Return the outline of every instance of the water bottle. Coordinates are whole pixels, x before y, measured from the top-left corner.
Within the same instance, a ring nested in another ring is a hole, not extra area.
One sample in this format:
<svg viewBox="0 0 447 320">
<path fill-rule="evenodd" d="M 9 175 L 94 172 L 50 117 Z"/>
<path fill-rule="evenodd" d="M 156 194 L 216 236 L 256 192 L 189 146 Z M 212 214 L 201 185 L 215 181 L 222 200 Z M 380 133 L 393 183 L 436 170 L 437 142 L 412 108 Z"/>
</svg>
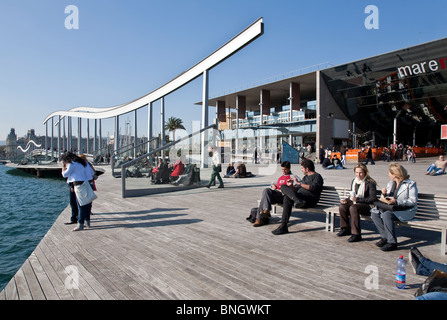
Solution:
<svg viewBox="0 0 447 320">
<path fill-rule="evenodd" d="M 402 255 L 401 255 L 397 261 L 396 280 L 396 287 L 399 289 L 403 289 L 405 288 L 406 278 L 406 273 L 405 269 L 406 263 Z"/>
</svg>

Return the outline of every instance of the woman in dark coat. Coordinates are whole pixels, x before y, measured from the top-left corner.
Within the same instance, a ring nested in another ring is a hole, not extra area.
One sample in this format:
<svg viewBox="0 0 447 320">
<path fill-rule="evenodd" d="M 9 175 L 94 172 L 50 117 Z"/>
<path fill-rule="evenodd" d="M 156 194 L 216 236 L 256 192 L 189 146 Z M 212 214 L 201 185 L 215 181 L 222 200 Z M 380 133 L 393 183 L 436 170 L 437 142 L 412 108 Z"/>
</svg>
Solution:
<svg viewBox="0 0 447 320">
<path fill-rule="evenodd" d="M 341 236 L 352 235 L 347 241 L 352 242 L 361 241 L 360 215 L 370 215 L 370 210 L 374 202 L 377 198 L 377 189 L 375 180 L 369 176 L 369 172 L 365 164 L 359 163 L 354 168 L 354 172 L 356 177 L 352 182 L 350 196 L 349 198 L 341 200 L 341 203 L 339 207 L 340 223 L 341 231 L 336 235 Z M 349 224 L 349 215 L 351 219 Z"/>
</svg>

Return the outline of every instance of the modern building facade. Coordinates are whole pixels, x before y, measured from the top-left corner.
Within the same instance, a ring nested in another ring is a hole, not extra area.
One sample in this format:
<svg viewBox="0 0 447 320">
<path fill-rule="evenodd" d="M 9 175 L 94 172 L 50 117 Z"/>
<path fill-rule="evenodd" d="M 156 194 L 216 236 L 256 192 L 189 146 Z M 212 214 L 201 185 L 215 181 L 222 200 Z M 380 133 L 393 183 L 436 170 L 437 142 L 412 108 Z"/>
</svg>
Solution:
<svg viewBox="0 0 447 320">
<path fill-rule="evenodd" d="M 441 126 L 447 122 L 447 38 L 336 66 L 326 67 L 320 66 L 311 71 L 222 96 L 209 99 L 209 105 L 216 105 L 219 122 L 226 122 L 229 117 L 232 123 L 222 132 L 225 140 L 239 140 L 231 144 L 239 149 L 245 144 L 240 138 L 241 132 L 251 130 L 258 140 L 257 145 L 267 146 L 267 135 L 276 134 L 278 139 L 283 139 L 293 145 L 303 145 L 312 144 L 317 149 L 321 146 L 339 146 L 357 147 L 365 143 L 380 146 L 387 146 L 398 143 L 414 146 L 445 146 L 445 141 L 441 139 Z"/>
</svg>

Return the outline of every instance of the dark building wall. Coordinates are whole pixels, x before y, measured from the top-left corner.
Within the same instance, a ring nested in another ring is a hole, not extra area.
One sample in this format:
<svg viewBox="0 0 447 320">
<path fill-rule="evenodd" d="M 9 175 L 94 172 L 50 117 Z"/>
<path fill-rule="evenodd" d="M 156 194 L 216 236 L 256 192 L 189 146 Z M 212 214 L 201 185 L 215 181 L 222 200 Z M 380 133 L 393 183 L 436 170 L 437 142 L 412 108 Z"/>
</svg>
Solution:
<svg viewBox="0 0 447 320">
<path fill-rule="evenodd" d="M 397 140 L 406 144 L 413 144 L 413 135 L 416 131 L 416 144 L 421 145 L 431 144 L 435 145 L 441 143 L 439 134 L 441 125 L 447 123 L 447 38 L 412 47 L 326 69 L 321 72 L 329 90 L 343 113 L 356 123 L 356 126 L 364 132 L 371 131 L 376 132 L 376 139 L 383 144 L 391 139 L 392 144 L 393 122 L 397 116 Z"/>
<path fill-rule="evenodd" d="M 322 76 L 321 72 L 317 72 L 317 110 L 318 108 L 317 117 L 317 131 L 318 129 L 316 147 L 322 146 L 326 147 L 330 145 L 334 145 L 334 139 L 343 138 L 334 136 L 334 119 L 344 120 L 349 122 L 349 119 L 339 106 L 335 100 Z"/>
</svg>

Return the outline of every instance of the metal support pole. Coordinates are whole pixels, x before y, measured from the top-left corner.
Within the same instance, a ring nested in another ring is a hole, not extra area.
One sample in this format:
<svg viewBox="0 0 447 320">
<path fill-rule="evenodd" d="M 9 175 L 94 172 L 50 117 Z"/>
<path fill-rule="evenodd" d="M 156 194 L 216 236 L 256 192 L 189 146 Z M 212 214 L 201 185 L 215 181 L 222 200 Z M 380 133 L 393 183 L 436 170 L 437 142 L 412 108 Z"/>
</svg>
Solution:
<svg viewBox="0 0 447 320">
<path fill-rule="evenodd" d="M 203 81 L 202 104 L 202 129 L 208 126 L 208 115 L 209 111 L 208 109 L 209 79 L 209 70 L 203 71 Z M 201 168 L 207 168 L 207 161 L 208 155 L 207 144 L 208 136 L 206 131 L 203 131 L 201 137 Z"/>
<path fill-rule="evenodd" d="M 254 134 L 254 139 L 255 145 L 254 143 L 254 148 L 257 148 L 259 144 L 259 150 L 263 150 L 262 149 L 259 132 L 260 132 L 260 126 L 264 125 L 263 124 L 263 99 L 262 94 L 263 96 L 263 90 L 261 90 L 260 97 L 260 104 L 259 102 L 260 110 L 260 123 L 257 129 L 253 130 L 256 131 L 256 134 Z M 258 160 L 254 159 L 254 163 L 257 163 L 257 161 Z M 289 143 L 291 143 L 290 140 Z"/>
<path fill-rule="evenodd" d="M 102 146 L 103 148 L 102 143 L 102 119 L 99 119 L 99 145 L 100 155 L 102 151 Z"/>
<path fill-rule="evenodd" d="M 82 123 L 82 119 L 80 118 L 78 118 L 78 141 L 77 154 L 81 154 L 82 153 L 81 149 L 82 143 L 81 144 L 82 136 L 81 131 Z"/>
<path fill-rule="evenodd" d="M 67 139 L 66 134 L 66 124 L 65 126 L 66 121 L 64 120 L 66 119 L 65 116 L 62 120 L 63 129 L 62 136 L 62 150 L 63 152 L 66 148 L 67 150 L 67 146 L 66 139 Z"/>
<path fill-rule="evenodd" d="M 48 159 L 48 142 L 47 144 L 48 136 L 48 122 L 46 122 L 45 125 L 45 161 L 49 160 Z"/>
<path fill-rule="evenodd" d="M 115 116 L 115 128 L 114 145 L 114 153 L 116 153 L 118 152 L 119 144 L 119 115 Z"/>
<path fill-rule="evenodd" d="M 393 144 L 396 145 L 397 143 L 397 117 L 395 117 L 394 120 L 393 138 Z"/>
<path fill-rule="evenodd" d="M 160 118 L 161 132 L 161 139 L 160 146 L 164 146 L 166 143 L 165 138 L 164 121 L 165 123 L 164 114 L 165 109 L 164 106 L 164 97 L 162 97 L 161 100 Z"/>
<path fill-rule="evenodd" d="M 72 121 L 71 117 L 68 117 L 67 120 L 67 132 L 68 130 L 67 136 L 68 134 L 67 141 L 67 150 L 70 151 L 71 151 L 72 147 Z"/>
<path fill-rule="evenodd" d="M 87 125 L 87 138 L 86 143 L 87 141 L 86 149 L 86 153 L 89 154 L 90 154 L 90 142 L 89 144 L 90 138 L 90 128 L 89 121 L 90 123 L 89 119 L 86 119 Z"/>
<path fill-rule="evenodd" d="M 98 152 L 97 137 L 97 119 L 94 119 L 94 127 L 93 144 L 93 156 L 96 156 Z"/>
<path fill-rule="evenodd" d="M 148 133 L 147 131 L 148 137 L 148 147 L 147 152 L 153 151 L 151 149 L 151 142 L 153 135 L 153 102 L 150 102 L 148 105 Z"/>
<path fill-rule="evenodd" d="M 51 147 L 51 161 L 53 161 L 54 157 L 54 149 L 53 145 L 54 135 L 54 117 L 52 117 L 51 120 L 52 125 L 51 126 L 51 139 L 50 143 Z"/>
<path fill-rule="evenodd" d="M 161 120 L 161 132 L 160 136 L 161 138 L 160 145 L 161 147 L 165 145 L 166 144 L 165 137 L 165 133 L 164 126 L 165 120 L 164 115 L 165 117 L 164 97 L 162 97 L 161 100 L 161 109 L 160 113 L 161 117 L 160 122 Z M 165 153 L 163 149 L 161 152 L 161 155 L 164 160 L 164 155 Z"/>
<path fill-rule="evenodd" d="M 134 158 L 137 157 L 137 144 L 138 146 L 137 139 L 138 139 L 137 134 L 137 123 L 138 119 L 137 114 L 137 110 L 135 110 L 134 113 Z"/>
<path fill-rule="evenodd" d="M 58 154 L 57 152 L 58 156 L 58 161 L 59 161 L 61 154 L 61 117 L 59 114 L 58 119 Z"/>
</svg>

